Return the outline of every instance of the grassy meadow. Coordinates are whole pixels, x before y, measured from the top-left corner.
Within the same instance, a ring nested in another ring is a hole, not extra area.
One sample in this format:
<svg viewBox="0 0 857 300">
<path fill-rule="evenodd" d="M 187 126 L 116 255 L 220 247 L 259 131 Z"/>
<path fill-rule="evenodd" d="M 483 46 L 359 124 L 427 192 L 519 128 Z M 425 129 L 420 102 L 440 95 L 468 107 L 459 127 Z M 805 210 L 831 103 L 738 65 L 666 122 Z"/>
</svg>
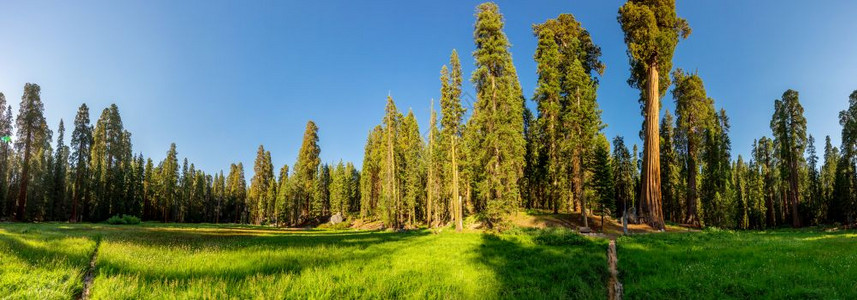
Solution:
<svg viewBox="0 0 857 300">
<path fill-rule="evenodd" d="M 686 233 L 655 234 L 620 237 L 617 242 L 618 248 L 620 279 L 624 285 L 626 298 L 633 299 L 802 299 L 857 299 L 857 231 L 826 232 L 819 229 L 806 229 L 796 230 L 784 229 L 772 231 L 731 231 L 707 230 L 702 232 Z"/>
<path fill-rule="evenodd" d="M 515 229 L 503 234 L 439 232 L 425 230 L 401 232 L 342 230 L 292 229 L 230 225 L 145 223 L 140 225 L 70 224 L 6 224 L 0 225 L 0 299 L 77 299 L 83 289 L 83 277 L 97 244 L 98 249 L 90 295 L 94 299 L 250 299 L 265 298 L 316 299 L 320 298 L 493 299 L 602 299 L 606 297 L 606 239 L 583 237 L 565 229 Z M 627 299 L 728 299 L 757 298 L 792 299 L 857 299 L 857 232 L 805 229 L 745 232 L 711 230 L 630 235 L 618 238 L 619 271 Z"/>
<path fill-rule="evenodd" d="M 296 298 L 456 298 L 460 299 L 491 298 L 601 299 L 605 296 L 606 264 L 604 240 L 584 238 L 565 230 L 520 230 L 502 235 L 444 232 L 436 234 L 426 230 L 403 232 L 298 230 L 273 229 L 265 227 L 161 224 L 146 223 L 141 225 L 61 224 L 0 224 L 0 278 L 0 293 L 11 299 L 65 299 L 77 297 L 82 288 L 81 279 L 96 241 L 100 241 L 91 293 L 93 299 L 185 298 Z"/>
</svg>

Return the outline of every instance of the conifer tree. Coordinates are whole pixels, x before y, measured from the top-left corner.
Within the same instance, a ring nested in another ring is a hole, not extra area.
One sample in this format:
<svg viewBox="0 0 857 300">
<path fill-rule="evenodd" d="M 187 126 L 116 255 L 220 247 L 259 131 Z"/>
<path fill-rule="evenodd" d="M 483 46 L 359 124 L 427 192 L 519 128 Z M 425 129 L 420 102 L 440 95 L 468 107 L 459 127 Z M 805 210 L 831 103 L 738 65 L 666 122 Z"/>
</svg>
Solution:
<svg viewBox="0 0 857 300">
<path fill-rule="evenodd" d="M 304 132 L 303 139 L 294 168 L 294 180 L 293 185 L 295 197 L 300 213 L 297 222 L 301 223 L 309 219 L 314 193 L 315 183 L 320 162 L 319 156 L 321 151 L 318 145 L 318 128 L 313 121 L 308 121 Z"/>
<path fill-rule="evenodd" d="M 314 182 L 313 191 L 314 194 L 313 199 L 311 213 L 310 217 L 317 217 L 329 215 L 330 207 L 330 197 L 329 188 L 331 177 L 329 165 L 325 164 L 320 164 L 318 172 L 318 176 Z"/>
<path fill-rule="evenodd" d="M 673 117 L 667 109 L 660 125 L 660 133 L 661 189 L 662 193 L 664 218 L 673 222 L 680 222 L 681 210 L 680 197 L 681 167 L 679 163 L 679 154 L 676 148 L 676 130 Z"/>
<path fill-rule="evenodd" d="M 17 212 L 14 218 L 19 221 L 27 220 L 26 213 L 27 209 L 28 189 L 28 185 L 34 176 L 30 174 L 31 164 L 31 159 L 41 152 L 47 139 L 46 133 L 47 125 L 43 114 L 44 108 L 40 97 L 41 91 L 39 85 L 30 83 L 26 83 L 24 89 L 17 118 L 17 132 L 18 136 L 15 142 L 15 146 L 21 158 L 21 168 L 20 183 L 17 197 Z"/>
<path fill-rule="evenodd" d="M 14 206 L 14 201 L 9 196 L 9 189 L 11 177 L 11 157 L 13 154 L 10 143 L 3 140 L 0 144 L 0 218 L 11 215 L 10 207 Z M 0 92 L 0 137 L 11 137 L 12 133 L 12 120 L 11 105 L 7 105 L 6 99 L 4 94 Z"/>
<path fill-rule="evenodd" d="M 456 50 L 452 50 L 448 70 L 445 65 L 441 70 L 441 123 L 442 129 L 441 133 L 443 146 L 444 162 L 446 172 L 444 178 L 445 193 L 449 200 L 446 205 L 450 219 L 454 222 L 457 231 L 461 231 L 463 227 L 463 215 L 462 194 L 460 190 L 462 185 L 460 164 L 462 157 L 460 142 L 463 130 L 462 121 L 465 110 L 461 104 L 462 73 L 459 58 Z"/>
<path fill-rule="evenodd" d="M 402 121 L 402 117 L 397 108 L 392 98 L 388 95 L 385 113 L 383 131 L 384 154 L 381 160 L 383 185 L 380 206 L 382 219 L 386 225 L 395 228 L 400 228 L 402 225 L 401 212 L 403 208 L 401 190 L 401 168 L 402 161 L 398 138 Z"/>
<path fill-rule="evenodd" d="M 787 90 L 783 95 L 781 100 L 775 100 L 775 110 L 770 124 L 774 137 L 774 142 L 778 157 L 782 162 L 780 170 L 780 174 L 783 182 L 788 184 L 786 189 L 787 201 L 791 208 L 792 224 L 795 228 L 801 226 L 798 211 L 798 206 L 800 201 L 799 168 L 803 160 L 803 153 L 805 149 L 807 140 L 806 133 L 806 120 L 803 114 L 803 108 L 800 103 L 798 92 L 793 90 Z M 843 141 L 847 138 L 843 134 Z"/>
<path fill-rule="evenodd" d="M 313 121 L 308 121 L 306 127 L 300 151 L 298 153 L 298 158 L 294 165 L 295 179 L 293 187 L 295 188 L 294 192 L 300 208 L 299 218 L 298 222 L 306 221 L 309 217 L 313 195 L 313 189 L 318 171 L 318 166 L 321 162 L 319 158 L 322 149 L 318 147 L 318 128 Z"/>
<path fill-rule="evenodd" d="M 230 170 L 226 184 L 228 192 L 228 196 L 229 200 L 232 204 L 232 218 L 234 223 L 247 223 L 243 213 L 245 210 L 247 188 L 244 173 L 243 163 L 239 163 L 230 165 Z"/>
<path fill-rule="evenodd" d="M 661 205 L 659 148 L 658 127 L 660 104 L 659 98 L 663 95 L 670 84 L 669 73 L 672 67 L 672 57 L 679 38 L 687 38 L 691 31 L 687 21 L 676 16 L 674 0 L 629 0 L 619 9 L 618 20 L 625 35 L 625 42 L 628 47 L 627 53 L 631 63 L 631 76 L 628 81 L 631 86 L 641 90 L 641 101 L 643 105 L 644 127 L 643 133 L 644 141 L 644 149 L 641 184 L 641 203 L 647 207 L 646 220 L 653 228 L 664 229 L 664 224 Z"/>
<path fill-rule="evenodd" d="M 53 200 L 52 215 L 52 220 L 66 220 L 69 218 L 66 215 L 67 211 L 66 192 L 66 173 L 68 169 L 68 148 L 64 143 L 65 126 L 61 119 L 58 128 L 58 133 L 54 158 L 53 160 L 52 183 L 52 190 L 50 196 Z"/>
<path fill-rule="evenodd" d="M 601 231 L 604 232 L 604 219 L 607 215 L 611 215 L 616 211 L 615 202 L 615 185 L 614 180 L 613 165 L 610 154 L 610 145 L 605 135 L 599 135 L 593 153 L 593 161 L 591 165 L 593 176 L 592 180 L 594 189 L 600 209 L 601 215 Z"/>
<path fill-rule="evenodd" d="M 331 209 L 331 214 L 341 214 L 345 215 L 349 210 L 349 203 L 348 199 L 350 193 L 348 183 L 350 174 L 346 174 L 345 166 L 341 159 L 338 164 L 331 169 L 330 197 Z"/>
<path fill-rule="evenodd" d="M 441 136 L 437 124 L 438 119 L 436 113 L 433 98 L 431 102 L 430 124 L 428 142 L 425 155 L 427 173 L 426 182 L 426 194 L 425 219 L 428 227 L 435 227 L 440 222 L 440 212 L 443 208 L 441 199 L 446 198 L 446 193 L 442 193 L 444 178 L 444 166 L 443 143 L 440 142 Z"/>
<path fill-rule="evenodd" d="M 257 151 L 257 155 L 254 164 L 254 174 L 251 179 L 250 188 L 248 194 L 248 201 L 249 219 L 255 224 L 261 224 L 265 216 L 265 209 L 267 206 L 268 192 L 270 183 L 273 179 L 273 170 L 270 157 L 270 152 L 265 150 L 264 146 L 260 145 Z"/>
<path fill-rule="evenodd" d="M 625 145 L 622 136 L 618 136 L 613 139 L 613 155 L 612 160 L 615 189 L 614 193 L 616 201 L 617 212 L 616 216 L 624 218 L 628 214 L 633 204 L 634 197 L 635 177 L 636 168 L 627 147 Z"/>
<path fill-rule="evenodd" d="M 71 221 L 76 222 L 81 220 L 79 210 L 86 201 L 88 195 L 90 184 L 90 171 L 89 173 L 92 138 L 92 128 L 90 124 L 89 109 L 86 104 L 82 104 L 79 108 L 75 119 L 71 142 L 72 151 L 70 156 L 73 180 L 72 191 Z"/>
<path fill-rule="evenodd" d="M 399 138 L 403 167 L 401 172 L 403 173 L 403 211 L 399 213 L 407 216 L 401 220 L 407 222 L 407 225 L 413 227 L 418 219 L 418 209 L 421 209 L 425 196 L 425 165 L 423 162 L 423 155 L 424 147 L 423 142 L 417 122 L 412 110 L 409 110 L 408 114 L 403 120 Z"/>
<path fill-rule="evenodd" d="M 680 69 L 676 69 L 673 73 L 673 79 L 675 87 L 672 93 L 675 100 L 677 120 L 676 125 L 676 133 L 680 151 L 686 160 L 685 164 L 687 169 L 686 175 L 687 189 L 685 223 L 699 226 L 701 221 L 698 209 L 699 198 L 697 186 L 698 172 L 700 168 L 699 159 L 703 149 L 704 133 L 714 125 L 714 115 L 713 100 L 707 96 L 702 80 L 696 73 L 687 73 Z"/>
<path fill-rule="evenodd" d="M 845 223 L 850 223 L 854 221 L 857 208 L 857 178 L 855 170 L 855 162 L 857 162 L 857 89 L 849 95 L 849 107 L 839 113 L 839 118 L 842 129 L 841 136 L 842 142 L 840 150 L 841 154 L 836 173 L 836 180 L 829 214 L 832 220 Z"/>
<path fill-rule="evenodd" d="M 823 205 L 822 209 L 824 216 L 826 222 L 832 222 L 830 215 L 830 211 L 831 205 L 834 201 L 833 195 L 833 191 L 836 173 L 836 167 L 840 158 L 839 148 L 833 146 L 831 142 L 830 136 L 826 136 L 825 140 L 824 155 L 824 163 L 820 171 L 820 182 L 821 190 L 820 194 L 823 199 Z"/>
<path fill-rule="evenodd" d="M 360 215 L 365 218 L 376 216 L 377 212 L 377 208 L 381 200 L 382 178 L 381 158 L 383 155 L 383 146 L 384 135 L 382 127 L 378 125 L 369 133 L 364 150 L 364 158 L 362 172 L 359 183 L 360 187 Z"/>
<path fill-rule="evenodd" d="M 161 204 L 161 212 L 164 222 L 168 222 L 171 216 L 173 221 L 175 221 L 177 216 L 172 213 L 177 205 L 178 199 L 179 170 L 176 147 L 175 143 L 171 143 L 170 148 L 167 153 L 166 157 L 162 163 L 160 179 L 161 179 L 159 186 L 161 190 L 160 193 L 160 198 L 163 200 Z"/>
<path fill-rule="evenodd" d="M 481 3 L 477 8 L 474 36 L 476 49 L 473 53 L 476 63 L 476 68 L 471 78 L 476 90 L 476 101 L 469 128 L 475 132 L 477 153 L 473 153 L 475 165 L 483 166 L 477 172 L 476 189 L 479 201 L 484 202 L 488 224 L 494 227 L 504 214 L 517 209 L 520 201 L 519 181 L 521 177 L 524 164 L 523 109 L 522 93 L 509 48 L 510 44 L 503 30 L 503 17 L 495 3 Z"/>
</svg>

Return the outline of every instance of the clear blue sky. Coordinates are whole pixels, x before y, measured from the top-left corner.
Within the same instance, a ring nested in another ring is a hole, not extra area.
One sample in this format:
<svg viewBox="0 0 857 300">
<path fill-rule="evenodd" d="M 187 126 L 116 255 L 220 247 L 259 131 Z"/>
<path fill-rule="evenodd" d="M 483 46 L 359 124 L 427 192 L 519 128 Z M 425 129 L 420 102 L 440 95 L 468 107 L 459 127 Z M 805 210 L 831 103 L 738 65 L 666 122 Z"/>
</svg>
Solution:
<svg viewBox="0 0 857 300">
<path fill-rule="evenodd" d="M 46 116 L 54 132 L 61 117 L 69 128 L 78 106 L 84 101 L 91 107 L 93 123 L 108 104 L 118 103 L 126 128 L 133 133 L 134 151 L 161 161 L 171 142 L 176 142 L 180 158 L 186 157 L 207 173 L 227 169 L 230 162 L 244 162 L 249 177 L 257 146 L 264 143 L 277 167 L 294 163 L 307 119 L 319 124 L 323 162 L 333 163 L 341 159 L 361 165 L 367 131 L 381 121 L 386 95 L 390 92 L 403 112 L 412 107 L 424 132 L 428 124 L 430 98 L 439 98 L 439 71 L 453 48 L 458 49 L 466 76 L 473 71 L 472 13 L 479 1 L 5 1 L 0 10 L 0 88 L 16 112 L 25 82 L 41 84 Z M 838 145 L 841 136 L 836 114 L 847 106 L 847 96 L 857 88 L 857 1 L 770 1 L 679 1 L 678 12 L 693 27 L 693 34 L 677 47 L 674 66 L 698 71 L 717 107 L 725 107 L 732 121 L 733 158 L 748 154 L 752 140 L 769 133 L 772 104 L 788 88 L 799 90 L 811 134 L 817 137 L 819 152 L 826 134 Z M 535 89 L 535 65 L 532 58 L 536 44 L 530 26 L 563 13 L 573 13 L 602 48 L 606 68 L 598 94 L 608 136 L 622 135 L 632 143 L 639 143 L 637 136 L 641 121 L 636 91 L 627 85 L 628 63 L 616 14 L 623 1 L 500 1 L 515 63 L 525 92 L 529 98 Z M 663 99 L 665 110 L 674 108 L 670 94 Z M 469 82 L 464 88 L 472 95 Z"/>
</svg>

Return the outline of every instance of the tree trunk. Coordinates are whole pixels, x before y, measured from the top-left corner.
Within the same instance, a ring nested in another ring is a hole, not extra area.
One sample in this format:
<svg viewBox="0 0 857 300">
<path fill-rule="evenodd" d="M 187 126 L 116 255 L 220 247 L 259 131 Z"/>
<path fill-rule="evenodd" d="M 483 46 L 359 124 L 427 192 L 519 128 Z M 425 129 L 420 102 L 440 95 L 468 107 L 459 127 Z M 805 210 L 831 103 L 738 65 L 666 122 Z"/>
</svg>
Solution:
<svg viewBox="0 0 857 300">
<path fill-rule="evenodd" d="M 790 173 L 790 192 L 791 196 L 793 227 L 797 228 L 801 226 L 800 222 L 800 218 L 798 214 L 799 190 L 799 185 L 797 173 L 797 165 L 793 158 L 792 163 L 792 170 Z"/>
<path fill-rule="evenodd" d="M 27 192 L 27 188 L 29 176 L 30 145 L 31 137 L 32 135 L 31 130 L 28 130 L 27 137 L 25 141 L 24 154 L 24 159 L 22 169 L 21 182 L 19 187 L 17 212 L 14 218 L 18 221 L 24 221 L 26 212 Z"/>
<path fill-rule="evenodd" d="M 461 232 L 463 230 L 462 211 L 462 201 L 461 197 L 459 193 L 459 175 L 457 163 L 456 142 L 456 138 L 457 137 L 453 136 L 451 141 L 453 177 L 453 198 L 455 209 L 454 208 L 455 217 L 454 215 L 456 230 L 457 232 Z"/>
<path fill-rule="evenodd" d="M 687 212 L 686 223 L 690 225 L 699 225 L 700 223 L 698 213 L 697 178 L 698 167 L 696 163 L 696 159 L 692 156 L 695 151 L 695 147 L 694 143 L 688 142 L 688 175 L 687 182 L 688 186 L 687 207 Z"/>
<path fill-rule="evenodd" d="M 659 95 L 657 61 L 653 60 L 648 69 L 648 77 L 646 89 L 645 110 L 646 111 L 645 120 L 644 160 L 641 185 L 641 204 L 645 202 L 646 214 L 645 219 L 649 225 L 658 230 L 664 229 L 664 224 L 661 206 L 660 177 L 659 132 Z"/>
</svg>

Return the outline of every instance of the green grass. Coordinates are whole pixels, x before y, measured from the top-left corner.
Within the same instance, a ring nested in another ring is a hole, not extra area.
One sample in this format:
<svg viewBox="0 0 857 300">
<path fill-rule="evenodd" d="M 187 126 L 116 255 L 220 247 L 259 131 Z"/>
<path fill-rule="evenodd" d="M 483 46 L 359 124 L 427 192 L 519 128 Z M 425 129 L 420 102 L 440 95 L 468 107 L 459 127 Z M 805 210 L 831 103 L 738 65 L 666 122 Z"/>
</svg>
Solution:
<svg viewBox="0 0 857 300">
<path fill-rule="evenodd" d="M 0 299 L 63 299 L 79 293 L 83 287 L 82 280 L 84 270 L 88 266 L 95 243 L 92 238 L 70 235 L 66 234 L 64 226 L 50 226 L 48 230 L 42 230 L 42 226 L 0 225 Z"/>
<path fill-rule="evenodd" d="M 254 226 L 146 223 L 138 225 L 75 224 L 6 224 L 0 224 L 0 299 L 74 299 L 83 289 L 82 279 L 96 244 L 100 240 L 91 295 L 93 299 L 246 299 L 269 298 L 311 299 L 315 298 L 500 299 L 605 299 L 606 265 L 605 240 L 585 238 L 563 229 L 513 230 L 503 234 L 457 233 L 446 230 L 438 235 L 427 231 L 391 232 L 338 230 L 288 230 Z M 830 232 L 810 229 L 761 232 L 712 231 L 639 235 L 618 238 L 619 268 L 627 299 L 723 299 L 764 298 L 787 299 L 857 299 L 857 231 Z"/>
<path fill-rule="evenodd" d="M 444 232 L 436 235 L 428 231 L 394 232 L 301 230 L 285 230 L 246 226 L 187 225 L 146 223 L 142 225 L 120 226 L 89 224 L 0 224 L 0 258 L 3 262 L 0 293 L 14 299 L 70 299 L 82 289 L 81 279 L 96 239 L 101 238 L 91 295 L 93 299 L 185 298 L 428 298 L 461 299 L 487 298 L 600 299 L 605 296 L 606 264 L 604 241 L 583 238 L 567 231 L 521 231 L 500 235 Z M 41 278 L 39 286 L 23 282 L 31 278 Z M 8 266 L 8 260 L 30 268 Z"/>
<path fill-rule="evenodd" d="M 781 299 L 857 299 L 857 232 L 826 232 L 815 229 L 799 230 L 780 230 L 765 232 L 740 232 L 713 230 L 696 233 L 657 234 L 623 237 L 618 240 L 618 250 L 620 279 L 624 283 L 626 299 L 744 299 L 748 298 Z"/>
</svg>

